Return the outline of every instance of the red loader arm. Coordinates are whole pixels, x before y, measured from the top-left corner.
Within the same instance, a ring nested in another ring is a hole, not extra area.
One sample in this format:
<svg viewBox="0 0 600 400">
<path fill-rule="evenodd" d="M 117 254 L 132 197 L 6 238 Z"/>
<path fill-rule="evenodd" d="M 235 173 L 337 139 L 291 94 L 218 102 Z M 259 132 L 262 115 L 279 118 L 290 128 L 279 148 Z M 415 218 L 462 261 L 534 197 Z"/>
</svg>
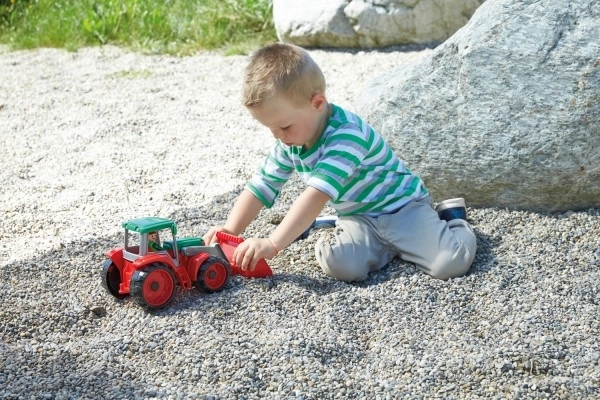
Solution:
<svg viewBox="0 0 600 400">
<path fill-rule="evenodd" d="M 270 267 L 264 258 L 258 261 L 254 270 L 252 271 L 248 270 L 244 271 L 235 264 L 232 257 L 235 249 L 244 240 L 241 236 L 236 236 L 223 232 L 217 232 L 216 235 L 219 244 L 231 265 L 231 271 L 233 275 L 240 275 L 247 278 L 263 278 L 274 275 Z"/>
</svg>

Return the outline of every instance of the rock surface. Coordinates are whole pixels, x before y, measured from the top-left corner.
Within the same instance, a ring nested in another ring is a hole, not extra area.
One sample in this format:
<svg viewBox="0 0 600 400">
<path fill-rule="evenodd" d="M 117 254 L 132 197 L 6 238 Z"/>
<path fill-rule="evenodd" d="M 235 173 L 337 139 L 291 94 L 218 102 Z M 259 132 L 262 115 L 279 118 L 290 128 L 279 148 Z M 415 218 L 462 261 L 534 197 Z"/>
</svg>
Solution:
<svg viewBox="0 0 600 400">
<path fill-rule="evenodd" d="M 545 1 L 489 0 L 480 7 L 468 24 L 448 40 L 418 62 L 378 77 L 357 98 L 357 110 L 388 139 L 413 170 L 422 175 L 435 198 L 466 197 L 469 204 L 477 206 L 553 211 L 600 206 L 600 44 L 600 3 L 594 0 Z"/>
<path fill-rule="evenodd" d="M 314 0 L 273 0 L 273 14 L 276 31 L 280 40 L 306 47 L 359 47 L 366 48 L 408 44 L 424 44 L 441 42 L 449 37 L 467 22 L 474 12 L 485 0 L 332 0 L 325 1 Z"/>
</svg>

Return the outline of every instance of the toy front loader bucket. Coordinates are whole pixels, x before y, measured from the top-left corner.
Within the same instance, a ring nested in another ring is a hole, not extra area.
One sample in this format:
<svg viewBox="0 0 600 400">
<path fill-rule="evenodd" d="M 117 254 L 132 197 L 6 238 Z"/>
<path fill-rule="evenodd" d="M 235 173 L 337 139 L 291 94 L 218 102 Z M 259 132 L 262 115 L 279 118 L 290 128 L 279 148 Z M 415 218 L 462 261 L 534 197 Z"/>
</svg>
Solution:
<svg viewBox="0 0 600 400">
<path fill-rule="evenodd" d="M 231 271 L 233 275 L 240 275 L 247 278 L 264 278 L 274 275 L 270 267 L 264 258 L 259 260 L 254 270 L 243 270 L 235 264 L 235 262 L 232 257 L 236 247 L 245 240 L 241 237 L 232 235 L 222 232 L 217 232 L 216 235 L 219 244 L 231 265 Z"/>
</svg>

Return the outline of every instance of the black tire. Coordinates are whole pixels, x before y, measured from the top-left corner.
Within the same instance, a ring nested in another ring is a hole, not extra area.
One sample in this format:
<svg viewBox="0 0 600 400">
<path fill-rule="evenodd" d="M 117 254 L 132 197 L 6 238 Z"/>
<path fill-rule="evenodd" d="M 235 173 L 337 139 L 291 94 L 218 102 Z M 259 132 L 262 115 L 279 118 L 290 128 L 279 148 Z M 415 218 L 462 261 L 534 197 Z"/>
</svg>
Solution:
<svg viewBox="0 0 600 400">
<path fill-rule="evenodd" d="M 196 278 L 196 287 L 202 292 L 207 293 L 211 293 L 222 290 L 229 279 L 231 274 L 229 264 L 228 262 L 219 257 L 211 256 L 201 265 Z"/>
<path fill-rule="evenodd" d="M 103 287 L 112 295 L 118 299 L 123 299 L 128 295 L 119 293 L 119 289 L 121 282 L 121 277 L 120 272 L 116 265 L 110 260 L 105 260 L 103 263 L 101 272 L 102 282 Z"/>
<path fill-rule="evenodd" d="M 135 271 L 131 279 L 130 286 L 130 290 L 132 297 L 139 305 L 149 308 L 161 308 L 169 304 L 173 297 L 175 292 L 176 282 L 173 272 L 166 266 L 162 264 L 155 263 L 144 268 L 144 269 Z"/>
</svg>

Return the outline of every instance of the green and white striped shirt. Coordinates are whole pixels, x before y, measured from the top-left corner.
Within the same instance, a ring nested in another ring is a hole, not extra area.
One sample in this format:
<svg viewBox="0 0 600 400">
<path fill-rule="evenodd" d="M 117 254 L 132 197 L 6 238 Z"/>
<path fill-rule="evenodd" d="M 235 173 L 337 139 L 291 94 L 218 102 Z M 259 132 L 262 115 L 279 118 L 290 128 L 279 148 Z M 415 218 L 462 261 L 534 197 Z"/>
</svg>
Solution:
<svg viewBox="0 0 600 400">
<path fill-rule="evenodd" d="M 332 114 L 320 138 L 311 149 L 303 150 L 302 146 L 287 146 L 278 140 L 274 148 L 246 186 L 267 207 L 271 207 L 278 196 L 281 188 L 296 170 L 302 181 L 328 195 L 331 199 L 329 203 L 340 215 L 364 214 L 374 216 L 395 212 L 411 200 L 425 197 L 429 194 L 422 180 L 411 172 L 395 154 L 389 145 L 374 129 L 355 114 L 332 104 Z"/>
</svg>

